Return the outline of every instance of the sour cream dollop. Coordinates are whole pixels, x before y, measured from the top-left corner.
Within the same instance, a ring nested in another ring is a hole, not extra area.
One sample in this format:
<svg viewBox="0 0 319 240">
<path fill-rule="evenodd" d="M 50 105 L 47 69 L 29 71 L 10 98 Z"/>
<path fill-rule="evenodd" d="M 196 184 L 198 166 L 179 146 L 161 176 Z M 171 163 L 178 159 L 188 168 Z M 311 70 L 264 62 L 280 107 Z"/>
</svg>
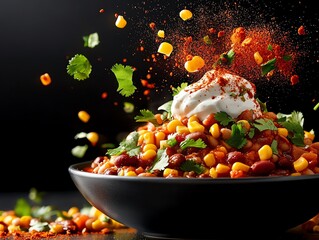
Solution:
<svg viewBox="0 0 319 240">
<path fill-rule="evenodd" d="M 255 98 L 256 90 L 256 86 L 251 82 L 224 69 L 220 69 L 216 70 L 214 69 L 205 73 L 201 79 L 189 85 L 172 98 L 173 99 L 171 111 L 174 118 L 181 119 L 184 117 L 188 118 L 195 114 L 202 122 L 209 114 L 220 112 L 225 112 L 233 118 L 237 118 L 244 110 L 251 110 L 253 113 L 253 117 L 256 118 L 262 115 L 260 105 Z"/>
</svg>

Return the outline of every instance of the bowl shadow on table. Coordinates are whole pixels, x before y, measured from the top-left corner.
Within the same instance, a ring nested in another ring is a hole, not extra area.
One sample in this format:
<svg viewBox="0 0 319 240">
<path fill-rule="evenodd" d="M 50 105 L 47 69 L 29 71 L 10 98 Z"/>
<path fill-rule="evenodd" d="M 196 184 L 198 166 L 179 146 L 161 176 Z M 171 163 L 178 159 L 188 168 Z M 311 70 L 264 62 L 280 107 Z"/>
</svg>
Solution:
<svg viewBox="0 0 319 240">
<path fill-rule="evenodd" d="M 136 229 L 147 238 L 160 239 L 250 239 L 274 239 L 274 236 L 282 236 L 289 230 L 308 220 L 319 212 L 319 206 L 316 202 L 314 197 L 308 189 L 314 189 L 319 183 L 319 175 L 315 175 L 292 177 L 276 177 L 229 179 L 189 179 L 183 178 L 177 179 L 124 177 L 87 173 L 82 170 L 91 163 L 87 162 L 70 166 L 69 171 L 73 181 L 86 200 L 94 206 L 111 217 L 128 226 Z"/>
</svg>

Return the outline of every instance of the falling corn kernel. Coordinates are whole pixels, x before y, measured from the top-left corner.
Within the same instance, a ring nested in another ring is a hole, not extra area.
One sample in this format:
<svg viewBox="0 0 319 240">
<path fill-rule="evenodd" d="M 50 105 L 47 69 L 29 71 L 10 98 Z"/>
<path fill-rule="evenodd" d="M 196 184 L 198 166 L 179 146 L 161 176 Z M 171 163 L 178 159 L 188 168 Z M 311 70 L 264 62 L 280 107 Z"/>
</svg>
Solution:
<svg viewBox="0 0 319 240">
<path fill-rule="evenodd" d="M 159 36 L 157 37 L 164 38 L 165 37 L 165 33 L 164 30 L 159 30 L 157 34 Z"/>
<path fill-rule="evenodd" d="M 122 15 L 118 15 L 117 18 L 116 23 L 115 21 L 115 25 L 119 28 L 124 28 L 126 26 L 127 22 Z"/>
<path fill-rule="evenodd" d="M 49 74 L 47 73 L 43 74 L 40 76 L 41 83 L 46 86 L 50 84 L 51 84 L 51 78 Z"/>
<path fill-rule="evenodd" d="M 193 58 L 185 62 L 184 66 L 187 71 L 190 72 L 194 72 L 199 71 L 203 66 L 204 68 L 205 62 L 200 56 L 194 56 Z"/>
<path fill-rule="evenodd" d="M 166 42 L 162 42 L 159 47 L 158 50 L 158 52 L 163 54 L 167 56 L 171 56 L 169 55 L 171 54 L 173 50 L 173 46 L 170 43 Z"/>
<path fill-rule="evenodd" d="M 83 111 L 79 111 L 78 114 L 79 119 L 83 122 L 87 123 L 89 121 L 90 117 L 90 116 L 86 111 L 82 110 Z"/>
<path fill-rule="evenodd" d="M 99 137 L 98 133 L 94 132 L 89 132 L 86 137 L 91 143 L 94 147 L 95 146 L 99 139 Z"/>
<path fill-rule="evenodd" d="M 181 10 L 179 14 L 180 18 L 185 21 L 191 18 L 192 18 L 192 12 L 190 10 L 184 9 L 182 10 Z"/>
</svg>

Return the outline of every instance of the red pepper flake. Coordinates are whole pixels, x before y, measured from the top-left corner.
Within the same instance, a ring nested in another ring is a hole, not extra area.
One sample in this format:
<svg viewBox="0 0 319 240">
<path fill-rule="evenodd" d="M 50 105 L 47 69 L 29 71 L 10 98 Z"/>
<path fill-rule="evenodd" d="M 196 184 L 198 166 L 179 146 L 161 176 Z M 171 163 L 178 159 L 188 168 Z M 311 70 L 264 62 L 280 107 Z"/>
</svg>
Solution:
<svg viewBox="0 0 319 240">
<path fill-rule="evenodd" d="M 108 95 L 108 93 L 107 92 L 103 92 L 101 95 L 102 100 L 103 99 L 106 99 Z"/>
<path fill-rule="evenodd" d="M 49 85 L 50 83 L 51 85 L 51 78 L 49 74 L 47 73 L 45 73 L 40 76 L 41 83 L 45 86 Z"/>
<path fill-rule="evenodd" d="M 151 22 L 149 25 L 149 26 L 153 31 L 155 29 L 156 25 L 154 22 Z"/>
<path fill-rule="evenodd" d="M 299 76 L 297 75 L 292 75 L 290 79 L 291 85 L 294 85 L 298 83 L 299 81 Z"/>
<path fill-rule="evenodd" d="M 143 79 L 139 80 L 141 81 L 142 86 L 146 87 L 148 83 L 148 81 Z"/>
<path fill-rule="evenodd" d="M 298 35 L 306 35 L 305 27 L 304 26 L 300 26 L 298 29 Z"/>
<path fill-rule="evenodd" d="M 100 9 L 99 12 L 100 13 L 104 13 L 106 11 L 104 9 Z"/>
<path fill-rule="evenodd" d="M 150 94 L 150 90 L 148 89 L 143 92 L 144 96 L 148 96 Z"/>
<path fill-rule="evenodd" d="M 218 37 L 223 37 L 225 35 L 225 31 L 219 31 L 218 33 Z"/>
</svg>

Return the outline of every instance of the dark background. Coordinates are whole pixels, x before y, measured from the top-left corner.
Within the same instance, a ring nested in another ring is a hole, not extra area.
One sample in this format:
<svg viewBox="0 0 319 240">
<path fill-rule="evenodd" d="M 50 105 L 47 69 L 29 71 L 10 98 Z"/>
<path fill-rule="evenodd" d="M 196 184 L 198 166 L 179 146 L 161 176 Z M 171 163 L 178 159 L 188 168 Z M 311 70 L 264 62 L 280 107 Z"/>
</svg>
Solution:
<svg viewBox="0 0 319 240">
<path fill-rule="evenodd" d="M 146 39 L 149 32 L 138 31 L 135 29 L 146 29 L 150 19 L 171 21 L 171 16 L 177 16 L 180 10 L 187 5 L 194 9 L 200 3 L 206 4 L 206 1 L 150 1 L 144 1 L 78 0 L 0 0 L 0 66 L 1 146 L 0 163 L 1 179 L 0 192 L 17 191 L 28 191 L 33 187 L 43 191 L 76 190 L 68 174 L 68 166 L 79 161 L 90 160 L 104 151 L 99 148 L 90 148 L 83 160 L 72 156 L 71 149 L 80 143 L 74 139 L 76 133 L 94 131 L 100 133 L 104 142 L 115 142 L 119 140 L 118 133 L 130 131 L 137 125 L 133 119 L 140 109 L 166 102 L 167 85 L 162 85 L 152 101 L 147 101 L 140 90 L 128 100 L 137 104 L 134 113 L 126 114 L 123 110 L 123 102 L 127 100 L 116 92 L 117 84 L 110 69 L 113 64 L 121 62 L 123 58 L 127 58 L 130 65 L 138 67 L 135 76 L 145 77 L 148 68 L 139 55 L 133 53 L 138 45 L 140 39 Z M 262 5 L 262 1 L 236 1 L 252 9 L 245 17 L 248 21 L 252 19 L 277 17 L 288 30 L 291 26 L 296 27 L 305 23 L 310 34 L 305 38 L 306 44 L 300 47 L 307 49 L 307 55 L 302 62 L 301 81 L 297 86 L 259 85 L 261 98 L 267 100 L 270 110 L 289 113 L 293 110 L 303 111 L 305 118 L 305 129 L 319 132 L 318 121 L 318 110 L 314 112 L 313 107 L 319 100 L 317 84 L 318 80 L 318 9 L 315 5 L 315 1 L 289 1 L 289 4 L 276 1 L 267 1 L 267 9 Z M 90 59 L 93 66 L 93 70 L 89 80 L 82 81 L 75 80 L 65 72 L 69 58 L 78 53 L 82 53 Z M 94 32 L 99 33 L 101 43 L 93 49 L 84 48 L 82 37 Z M 126 15 L 130 22 L 126 28 L 120 30 L 114 26 L 115 13 Z M 79 110 L 87 110 L 91 116 L 89 123 L 83 123 L 76 117 Z M 48 72 L 53 80 L 49 86 L 43 86 L 39 79 L 41 74 Z M 207 1 L 216 5 L 225 5 L 222 1 Z M 107 99 L 102 99 L 101 94 L 105 91 L 109 94 Z M 270 14 L 265 16 L 257 13 L 264 10 Z M 152 81 L 160 81 L 159 74 Z M 104 9 L 105 13 L 100 13 L 99 9 Z M 146 13 L 144 9 L 153 10 Z"/>
</svg>

